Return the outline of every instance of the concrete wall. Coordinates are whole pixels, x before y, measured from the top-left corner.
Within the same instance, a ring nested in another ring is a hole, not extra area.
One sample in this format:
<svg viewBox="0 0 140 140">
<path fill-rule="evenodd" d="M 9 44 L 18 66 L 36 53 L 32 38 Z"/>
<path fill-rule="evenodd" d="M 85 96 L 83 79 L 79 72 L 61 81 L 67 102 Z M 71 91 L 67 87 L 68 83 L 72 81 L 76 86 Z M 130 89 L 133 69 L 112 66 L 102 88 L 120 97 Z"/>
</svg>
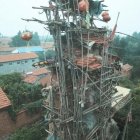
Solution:
<svg viewBox="0 0 140 140">
<path fill-rule="evenodd" d="M 26 110 L 19 112 L 17 115 L 16 121 L 15 122 L 11 120 L 11 118 L 8 113 L 9 112 L 5 111 L 0 112 L 0 140 L 1 140 L 7 135 L 13 132 L 17 129 L 22 127 L 26 125 L 34 122 L 40 118 L 41 116 L 42 115 L 38 113 L 37 115 L 31 116 L 27 114 Z"/>
<path fill-rule="evenodd" d="M 34 63 L 38 62 L 39 61 L 38 58 L 34 58 L 36 59 L 30 59 L 17 61 L 2 63 L 0 63 L 0 74 L 8 74 L 14 72 L 18 72 L 22 73 L 32 71 L 34 69 L 36 69 L 31 65 Z"/>
</svg>

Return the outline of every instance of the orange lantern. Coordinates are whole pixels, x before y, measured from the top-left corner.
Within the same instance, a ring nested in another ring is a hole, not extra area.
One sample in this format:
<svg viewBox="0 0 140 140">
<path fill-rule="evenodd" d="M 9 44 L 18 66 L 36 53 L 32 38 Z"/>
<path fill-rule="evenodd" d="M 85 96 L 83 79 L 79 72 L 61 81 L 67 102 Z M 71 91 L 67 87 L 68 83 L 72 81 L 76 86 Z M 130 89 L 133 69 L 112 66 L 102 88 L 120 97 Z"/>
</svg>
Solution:
<svg viewBox="0 0 140 140">
<path fill-rule="evenodd" d="M 82 12 L 87 10 L 87 2 L 86 4 L 85 0 L 83 0 L 79 2 L 78 6 L 80 11 Z"/>
<path fill-rule="evenodd" d="M 111 20 L 111 17 L 108 15 L 107 15 L 103 17 L 103 21 L 107 22 Z"/>
<path fill-rule="evenodd" d="M 109 17 L 109 13 L 107 12 L 103 12 L 102 14 L 102 18 L 103 17 L 108 15 Z"/>
<path fill-rule="evenodd" d="M 32 33 L 30 32 L 24 32 L 21 34 L 21 38 L 26 41 L 29 41 L 32 37 Z"/>
</svg>

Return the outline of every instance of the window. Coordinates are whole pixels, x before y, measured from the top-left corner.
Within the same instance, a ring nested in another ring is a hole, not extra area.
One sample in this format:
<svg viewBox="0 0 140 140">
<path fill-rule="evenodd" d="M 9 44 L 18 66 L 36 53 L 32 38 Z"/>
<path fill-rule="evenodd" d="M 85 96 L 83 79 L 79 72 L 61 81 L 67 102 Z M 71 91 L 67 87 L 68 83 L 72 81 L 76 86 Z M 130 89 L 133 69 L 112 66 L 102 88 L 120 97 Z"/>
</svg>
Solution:
<svg viewBox="0 0 140 140">
<path fill-rule="evenodd" d="M 20 61 L 18 61 L 17 64 L 20 64 Z"/>
<path fill-rule="evenodd" d="M 12 62 L 10 62 L 9 65 L 12 65 Z"/>
<path fill-rule="evenodd" d="M 26 63 L 29 61 L 25 60 L 25 64 Z"/>
<path fill-rule="evenodd" d="M 32 62 L 36 61 L 34 60 L 33 58 Z"/>
<path fill-rule="evenodd" d="M 0 66 L 3 66 L 2 62 L 1 64 L 0 62 Z"/>
</svg>

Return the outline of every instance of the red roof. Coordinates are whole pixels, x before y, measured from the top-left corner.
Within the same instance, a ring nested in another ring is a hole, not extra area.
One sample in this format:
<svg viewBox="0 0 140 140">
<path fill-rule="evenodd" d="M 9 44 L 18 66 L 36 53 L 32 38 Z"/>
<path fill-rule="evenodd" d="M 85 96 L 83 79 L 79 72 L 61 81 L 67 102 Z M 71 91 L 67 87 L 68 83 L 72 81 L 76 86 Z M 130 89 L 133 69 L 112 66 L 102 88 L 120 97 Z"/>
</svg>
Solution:
<svg viewBox="0 0 140 140">
<path fill-rule="evenodd" d="M 30 73 L 27 75 L 26 76 L 24 80 L 23 81 L 27 83 L 33 84 L 38 81 L 43 85 L 47 84 L 46 83 L 50 85 L 50 75 L 49 71 L 45 68 L 40 68 L 35 70 L 34 70 Z M 47 74 L 48 75 L 44 75 L 44 77 L 40 79 L 41 78 L 37 77 L 43 74 Z"/>
<path fill-rule="evenodd" d="M 24 60 L 29 59 L 38 58 L 38 56 L 34 53 L 22 53 L 18 54 L 14 54 L 4 55 L 0 55 L 0 62 L 8 62 L 20 60 Z"/>
<path fill-rule="evenodd" d="M 48 72 L 49 71 L 45 68 L 38 68 L 40 69 L 36 69 L 32 71 L 32 75 L 38 76 L 42 74 L 47 74 Z"/>
<path fill-rule="evenodd" d="M 86 68 L 88 66 L 91 70 L 92 68 L 92 70 L 101 68 L 101 64 L 98 62 L 96 57 L 84 57 L 83 59 L 81 58 L 76 59 L 76 65 L 81 67 Z"/>
<path fill-rule="evenodd" d="M 6 95 L 0 87 L 0 109 L 6 108 L 7 107 L 11 105 L 10 101 Z"/>
<path fill-rule="evenodd" d="M 44 86 L 47 85 L 47 86 L 51 85 L 51 75 L 48 75 L 44 77 L 39 80 L 40 84 Z"/>
<path fill-rule="evenodd" d="M 28 76 L 23 80 L 24 82 L 32 84 L 36 82 L 37 78 L 37 76 L 31 75 Z"/>
<path fill-rule="evenodd" d="M 15 47 L 0 47 L 0 53 L 2 51 L 3 52 L 10 51 L 11 52 L 17 48 Z"/>
</svg>

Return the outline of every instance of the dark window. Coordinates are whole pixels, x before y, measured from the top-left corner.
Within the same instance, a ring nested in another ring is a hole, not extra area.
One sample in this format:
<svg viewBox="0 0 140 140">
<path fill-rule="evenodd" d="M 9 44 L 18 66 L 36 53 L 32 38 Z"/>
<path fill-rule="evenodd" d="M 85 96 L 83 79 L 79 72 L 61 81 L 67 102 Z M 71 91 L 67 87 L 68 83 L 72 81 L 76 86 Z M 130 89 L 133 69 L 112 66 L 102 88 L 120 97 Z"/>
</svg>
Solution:
<svg viewBox="0 0 140 140">
<path fill-rule="evenodd" d="M 17 64 L 20 64 L 20 61 L 18 61 Z"/>
<path fill-rule="evenodd" d="M 9 65 L 12 65 L 12 62 L 10 62 Z"/>
<path fill-rule="evenodd" d="M 0 65 L 1 66 L 3 66 L 2 62 Z"/>
<path fill-rule="evenodd" d="M 29 61 L 25 60 L 25 64 L 26 63 Z"/>
<path fill-rule="evenodd" d="M 34 60 L 33 58 L 32 62 L 36 61 Z"/>
</svg>

